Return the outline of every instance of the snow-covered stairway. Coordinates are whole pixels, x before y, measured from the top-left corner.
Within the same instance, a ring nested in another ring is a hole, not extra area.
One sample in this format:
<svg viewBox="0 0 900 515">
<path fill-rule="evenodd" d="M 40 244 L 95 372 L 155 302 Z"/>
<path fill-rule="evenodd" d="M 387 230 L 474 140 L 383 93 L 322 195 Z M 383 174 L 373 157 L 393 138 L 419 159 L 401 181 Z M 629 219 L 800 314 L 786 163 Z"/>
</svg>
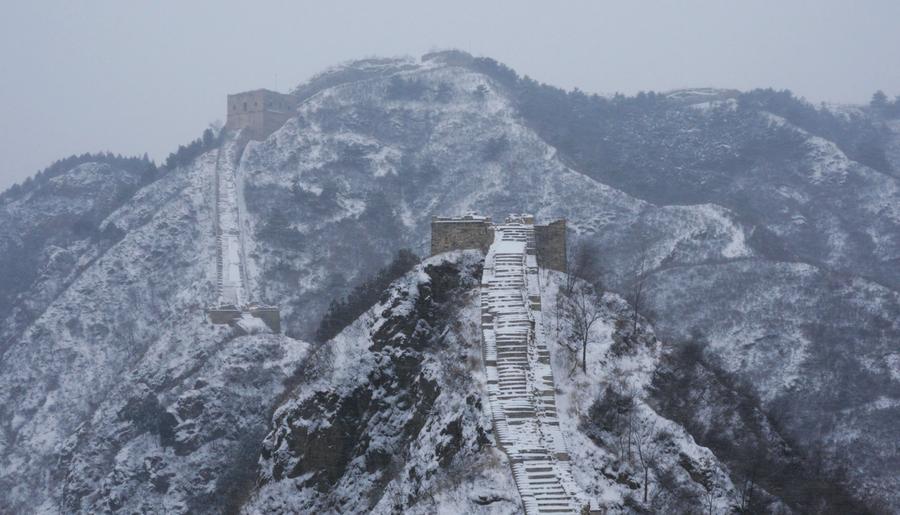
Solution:
<svg viewBox="0 0 900 515">
<path fill-rule="evenodd" d="M 534 226 L 523 218 L 510 217 L 505 224 L 494 226 L 495 236 L 486 258 L 482 282 L 482 323 L 484 354 L 490 404 L 498 444 L 508 455 L 515 480 L 527 514 L 562 513 L 579 513 L 588 503 L 573 480 L 566 450 L 556 415 L 554 385 L 548 350 L 542 331 L 539 273 L 534 248 Z"/>
<path fill-rule="evenodd" d="M 222 306 L 231 305 L 237 307 L 243 306 L 248 301 L 246 283 L 245 255 L 242 223 L 240 194 L 235 164 L 239 158 L 238 152 L 241 147 L 232 138 L 222 143 L 217 160 L 215 181 L 216 204 L 215 209 L 217 246 L 217 305 Z"/>
</svg>

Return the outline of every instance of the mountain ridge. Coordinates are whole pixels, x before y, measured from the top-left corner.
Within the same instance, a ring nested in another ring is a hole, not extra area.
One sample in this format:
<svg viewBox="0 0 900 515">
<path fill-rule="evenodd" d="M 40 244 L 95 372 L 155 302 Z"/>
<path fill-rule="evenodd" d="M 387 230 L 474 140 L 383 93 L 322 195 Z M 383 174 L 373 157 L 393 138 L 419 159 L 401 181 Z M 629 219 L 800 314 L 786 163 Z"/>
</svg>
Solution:
<svg viewBox="0 0 900 515">
<path fill-rule="evenodd" d="M 900 335 L 898 192 L 892 153 L 864 152 L 880 122 L 873 114 L 816 114 L 779 92 L 745 92 L 735 101 L 700 108 L 673 104 L 660 95 L 602 98 L 540 85 L 489 59 L 444 52 L 419 61 L 375 62 L 355 70 L 352 65 L 312 78 L 295 116 L 264 141 L 247 143 L 236 166 L 246 189 L 249 272 L 262 300 L 281 306 L 285 336 L 235 338 L 226 329 L 209 325 L 202 314 L 215 285 L 212 176 L 218 151 L 236 143 L 225 135 L 196 156 L 140 186 L 81 234 L 65 223 L 47 230 L 52 239 L 22 251 L 31 229 L 16 224 L 41 212 L 41 204 L 21 204 L 33 215 L 11 210 L 17 200 L 0 199 L 0 261 L 34 263 L 38 282 L 0 290 L 31 311 L 0 309 L 5 347 L 0 360 L 0 462 L 3 510 L 27 512 L 32 499 L 45 511 L 115 511 L 160 503 L 172 512 L 195 511 L 223 484 L 249 485 L 247 478 L 228 476 L 248 442 L 224 426 L 276 428 L 280 414 L 264 419 L 284 401 L 284 384 L 306 363 L 306 345 L 331 299 L 340 298 L 405 246 L 425 255 L 429 216 L 477 210 L 498 217 L 529 210 L 540 218 L 568 218 L 574 248 L 585 244 L 600 249 L 597 270 L 606 288 L 631 301 L 635 281 L 646 281 L 648 294 L 638 309 L 673 352 L 692 340 L 727 373 L 749 383 L 764 412 L 789 413 L 782 430 L 802 447 L 822 454 L 830 468 L 849 467 L 846 483 L 864 500 L 896 507 L 896 465 L 889 460 L 892 420 L 900 419 L 899 355 L 892 345 Z M 89 205 L 76 180 L 88 167 L 36 187 L 27 200 L 56 191 L 79 202 L 57 202 L 69 219 Z M 607 408 L 595 376 L 575 413 L 588 428 L 596 400 L 599 421 Z M 609 490 L 611 507 L 650 509 L 612 484 L 593 484 L 594 494 Z M 240 379 L 256 385 L 240 392 L 264 408 L 245 411 L 224 386 Z M 140 170 L 113 173 L 124 189 L 141 183 Z M 98 204 L 113 206 L 117 187 L 99 190 Z M 258 346 L 272 356 L 260 370 L 250 350 Z M 65 467 L 50 478 L 46 472 L 64 451 Z M 849 158 L 840 145 L 858 154 L 877 169 Z M 95 168 L 85 179 L 109 186 Z M 170 422 L 149 426 L 141 413 Z M 74 262 L 86 266 L 67 283 Z M 207 472 L 191 477 L 189 462 Z M 795 255 L 818 264 L 790 263 Z M 892 287 L 873 287 L 868 275 Z M 723 493 L 723 506 L 740 501 Z M 230 457 L 202 463 L 217 452 Z M 612 446 L 592 443 L 608 455 Z M 585 435 L 572 423 L 568 434 Z M 281 359 L 278 349 L 295 349 Z"/>
</svg>

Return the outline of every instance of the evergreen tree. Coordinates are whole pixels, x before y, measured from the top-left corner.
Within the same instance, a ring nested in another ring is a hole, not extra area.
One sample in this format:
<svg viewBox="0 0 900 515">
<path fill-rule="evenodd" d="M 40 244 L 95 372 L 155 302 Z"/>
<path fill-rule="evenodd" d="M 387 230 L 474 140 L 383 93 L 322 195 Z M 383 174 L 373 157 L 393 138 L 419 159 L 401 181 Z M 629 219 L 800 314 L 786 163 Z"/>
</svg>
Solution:
<svg viewBox="0 0 900 515">
<path fill-rule="evenodd" d="M 879 110 L 883 110 L 888 106 L 887 97 L 883 91 L 879 90 L 874 93 L 870 102 L 870 106 L 875 109 Z"/>
<path fill-rule="evenodd" d="M 341 299 L 333 300 L 319 324 L 315 337 L 317 341 L 324 342 L 334 337 L 377 302 L 382 293 L 392 282 L 406 273 L 421 261 L 410 249 L 400 249 L 392 261 L 375 275 L 354 288 L 348 295 Z"/>
</svg>

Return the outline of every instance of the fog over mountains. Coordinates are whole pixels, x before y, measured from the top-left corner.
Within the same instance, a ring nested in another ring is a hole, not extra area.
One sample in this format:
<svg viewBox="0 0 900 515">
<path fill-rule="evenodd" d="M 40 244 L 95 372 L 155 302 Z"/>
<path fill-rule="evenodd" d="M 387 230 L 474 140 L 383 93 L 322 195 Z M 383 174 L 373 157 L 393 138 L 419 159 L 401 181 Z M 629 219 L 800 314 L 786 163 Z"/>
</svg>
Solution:
<svg viewBox="0 0 900 515">
<path fill-rule="evenodd" d="M 604 97 L 542 85 L 491 59 L 448 50 L 413 58 L 359 60 L 328 69 L 291 91 L 299 103 L 282 127 L 261 141 L 249 141 L 233 130 L 211 130 L 158 166 L 142 158 L 87 154 L 64 160 L 0 195 L 0 398 L 0 512 L 21 513 L 519 513 L 524 509 L 506 455 L 496 446 L 481 350 L 479 288 L 484 257 L 478 251 L 452 252 L 413 264 L 401 248 L 428 257 L 431 217 L 476 211 L 500 221 L 510 213 L 532 213 L 540 220 L 567 219 L 571 256 L 590 256 L 577 272 L 598 287 L 598 323 L 590 329 L 587 363 L 569 349 L 578 330 L 555 300 L 568 281 L 562 273 L 544 271 L 542 304 L 556 386 L 556 404 L 576 483 L 599 507 L 614 513 L 887 513 L 900 511 L 900 463 L 895 429 L 900 421 L 900 113 L 893 102 L 854 107 L 813 106 L 785 91 L 696 89 Z M 280 308 L 281 335 L 210 324 L 205 312 L 217 290 L 216 175 L 227 158 L 241 186 L 247 283 L 257 301 Z"/>
</svg>

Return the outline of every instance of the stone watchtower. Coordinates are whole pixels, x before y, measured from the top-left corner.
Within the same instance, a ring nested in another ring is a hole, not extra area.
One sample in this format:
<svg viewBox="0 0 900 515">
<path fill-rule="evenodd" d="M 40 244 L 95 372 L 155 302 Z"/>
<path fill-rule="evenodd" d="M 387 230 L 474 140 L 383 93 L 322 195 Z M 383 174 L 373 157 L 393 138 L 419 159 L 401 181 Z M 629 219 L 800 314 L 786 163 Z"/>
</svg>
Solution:
<svg viewBox="0 0 900 515">
<path fill-rule="evenodd" d="M 470 213 L 460 217 L 433 217 L 431 224 L 432 233 L 431 246 L 431 256 L 452 250 L 477 249 L 485 253 L 494 241 L 494 225 L 490 217 Z M 563 272 L 567 270 L 566 220 L 558 220 L 545 225 L 536 225 L 531 215 L 517 215 L 516 218 L 529 225 L 534 225 L 534 242 L 538 264 L 542 267 Z"/>
<path fill-rule="evenodd" d="M 467 249 L 478 249 L 485 253 L 493 242 L 494 234 L 491 218 L 472 213 L 461 217 L 433 217 L 431 225 L 432 229 L 431 250 L 431 256 L 452 250 Z"/>
<path fill-rule="evenodd" d="M 247 137 L 254 140 L 262 140 L 278 129 L 294 114 L 297 103 L 293 95 L 280 93 L 263 89 L 227 95 L 227 120 L 224 128 L 232 130 L 243 129 Z"/>
</svg>

